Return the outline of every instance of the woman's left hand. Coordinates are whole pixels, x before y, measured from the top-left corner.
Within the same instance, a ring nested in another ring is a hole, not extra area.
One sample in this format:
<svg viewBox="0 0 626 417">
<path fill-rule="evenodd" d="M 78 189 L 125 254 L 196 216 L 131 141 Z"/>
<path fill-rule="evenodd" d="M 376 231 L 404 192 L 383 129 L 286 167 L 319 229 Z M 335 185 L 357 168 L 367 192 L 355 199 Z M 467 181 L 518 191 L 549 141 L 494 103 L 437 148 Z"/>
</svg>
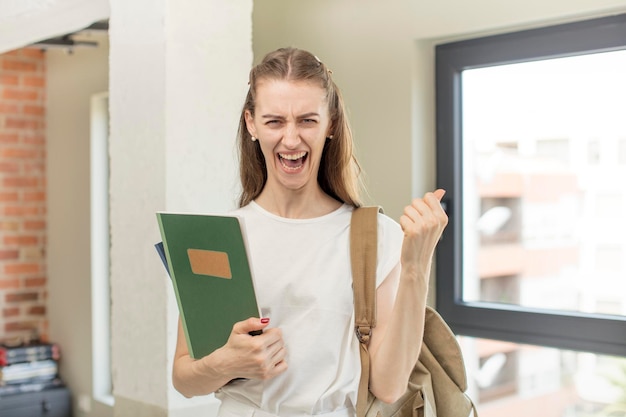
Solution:
<svg viewBox="0 0 626 417">
<path fill-rule="evenodd" d="M 412 201 L 411 205 L 405 207 L 404 212 L 400 219 L 400 225 L 404 233 L 401 255 L 400 266 L 395 268 L 377 289 L 377 325 L 370 340 L 369 349 L 371 361 L 370 376 L 370 391 L 379 398 L 394 401 L 406 391 L 406 384 L 418 358 L 422 343 L 424 320 L 432 258 L 436 246 L 448 222 L 448 218 L 441 205 L 441 200 L 445 193 L 441 188 Z"/>
<path fill-rule="evenodd" d="M 438 189 L 433 192 L 428 192 L 421 198 L 414 199 L 411 204 L 405 208 L 400 220 L 400 224 L 404 233 L 404 238 L 401 257 L 403 268 L 417 272 L 422 268 L 422 272 L 428 275 L 434 250 L 448 222 L 448 217 L 441 205 L 441 201 L 446 191 L 442 189 Z"/>
</svg>

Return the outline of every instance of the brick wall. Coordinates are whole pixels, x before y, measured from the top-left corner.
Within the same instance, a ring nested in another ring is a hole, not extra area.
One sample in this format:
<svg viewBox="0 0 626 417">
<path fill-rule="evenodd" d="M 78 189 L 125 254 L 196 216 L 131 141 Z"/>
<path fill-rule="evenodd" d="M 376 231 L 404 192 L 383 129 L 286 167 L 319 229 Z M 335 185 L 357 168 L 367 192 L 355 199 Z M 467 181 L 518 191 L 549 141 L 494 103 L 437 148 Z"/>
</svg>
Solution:
<svg viewBox="0 0 626 417">
<path fill-rule="evenodd" d="M 21 49 L 0 55 L 0 339 L 40 337 L 47 340 L 48 325 L 46 317 L 46 224 L 45 115 L 45 53 L 34 49 Z"/>
</svg>

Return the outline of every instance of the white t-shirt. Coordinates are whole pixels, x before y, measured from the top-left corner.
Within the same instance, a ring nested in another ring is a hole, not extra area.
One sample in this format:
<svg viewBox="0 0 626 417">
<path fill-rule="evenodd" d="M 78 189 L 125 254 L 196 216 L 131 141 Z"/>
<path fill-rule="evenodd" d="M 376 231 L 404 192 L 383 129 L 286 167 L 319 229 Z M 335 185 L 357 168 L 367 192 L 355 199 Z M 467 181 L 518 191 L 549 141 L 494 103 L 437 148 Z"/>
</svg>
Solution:
<svg viewBox="0 0 626 417">
<path fill-rule="evenodd" d="M 343 205 L 332 213 L 314 219 L 287 219 L 272 214 L 252 201 L 249 205 L 235 211 L 244 221 L 257 298 L 262 316 L 271 318 L 270 326 L 281 328 L 287 352 L 288 371 L 268 381 L 252 380 L 238 380 L 220 389 L 215 395 L 224 403 L 235 401 L 277 415 L 315 415 L 355 407 L 361 369 L 359 353 L 359 343 L 354 333 L 354 313 L 349 242 L 349 232 L 352 206 Z M 403 235 L 399 224 L 384 215 L 378 214 L 378 243 L 377 286 L 399 262 Z"/>
</svg>

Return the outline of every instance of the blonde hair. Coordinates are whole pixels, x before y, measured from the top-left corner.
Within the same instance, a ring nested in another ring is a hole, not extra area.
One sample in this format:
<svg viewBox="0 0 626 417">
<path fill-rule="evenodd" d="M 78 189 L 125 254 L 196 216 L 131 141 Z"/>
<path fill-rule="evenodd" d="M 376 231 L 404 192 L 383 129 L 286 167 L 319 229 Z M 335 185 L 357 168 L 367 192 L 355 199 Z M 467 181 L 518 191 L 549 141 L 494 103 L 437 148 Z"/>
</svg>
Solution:
<svg viewBox="0 0 626 417">
<path fill-rule="evenodd" d="M 361 170 L 353 150 L 353 136 L 346 113 L 343 99 L 340 91 L 332 79 L 330 70 L 315 56 L 309 52 L 294 48 L 281 48 L 266 55 L 261 63 L 251 69 L 249 79 L 249 88 L 241 114 L 238 132 L 238 142 L 240 162 L 240 175 L 242 190 L 239 201 L 240 208 L 245 206 L 260 194 L 267 180 L 267 173 L 265 160 L 257 141 L 252 141 L 251 136 L 246 127 L 245 114 L 247 110 L 254 116 L 257 83 L 262 79 L 314 82 L 325 90 L 329 110 L 332 139 L 327 139 L 323 151 L 318 176 L 318 182 L 323 191 L 337 200 L 355 207 L 362 205 L 360 193 L 362 188 L 359 179 Z"/>
</svg>

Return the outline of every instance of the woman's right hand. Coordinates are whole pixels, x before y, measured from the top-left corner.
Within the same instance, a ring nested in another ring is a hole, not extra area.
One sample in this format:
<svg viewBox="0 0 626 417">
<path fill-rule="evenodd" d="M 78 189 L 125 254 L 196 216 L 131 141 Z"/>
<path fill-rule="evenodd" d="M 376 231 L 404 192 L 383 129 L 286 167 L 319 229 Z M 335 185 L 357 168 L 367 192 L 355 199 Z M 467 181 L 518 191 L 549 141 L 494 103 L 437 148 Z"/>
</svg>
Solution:
<svg viewBox="0 0 626 417">
<path fill-rule="evenodd" d="M 177 343 L 172 372 L 172 381 L 175 388 L 186 397 L 211 394 L 235 378 L 260 379 L 270 379 L 282 373 L 287 369 L 286 354 L 281 330 L 277 328 L 267 328 L 270 319 L 250 318 L 235 324 L 225 345 L 206 356 L 197 360 L 190 357 L 182 324 L 179 318 Z M 251 336 L 249 332 L 264 331 L 259 336 Z"/>
<path fill-rule="evenodd" d="M 281 330 L 277 328 L 267 328 L 270 319 L 249 318 L 234 325 L 228 340 L 224 346 L 213 353 L 219 367 L 218 371 L 233 378 L 261 379 L 265 380 L 270 379 L 282 373 L 287 369 L 286 352 Z M 249 334 L 258 331 L 262 331 L 260 335 L 253 336 Z"/>
</svg>

